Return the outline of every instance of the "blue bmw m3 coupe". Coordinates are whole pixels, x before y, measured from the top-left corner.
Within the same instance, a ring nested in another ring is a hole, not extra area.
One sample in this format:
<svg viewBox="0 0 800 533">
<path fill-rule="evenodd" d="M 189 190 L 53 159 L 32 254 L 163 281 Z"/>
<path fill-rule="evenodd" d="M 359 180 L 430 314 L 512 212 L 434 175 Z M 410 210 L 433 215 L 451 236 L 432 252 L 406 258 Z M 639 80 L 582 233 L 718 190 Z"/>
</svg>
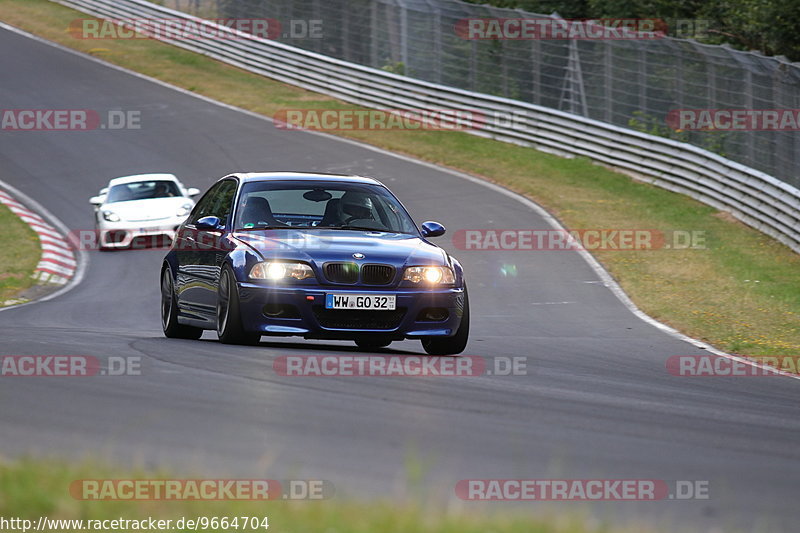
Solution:
<svg viewBox="0 0 800 533">
<path fill-rule="evenodd" d="M 463 352 L 469 336 L 469 303 L 461 263 L 428 239 L 443 235 L 446 229 L 437 222 L 425 222 L 418 228 L 398 199 L 379 181 L 366 177 L 311 173 L 275 172 L 227 175 L 208 190 L 179 229 L 161 269 L 161 318 L 166 337 L 198 339 L 204 330 L 216 330 L 221 343 L 257 344 L 262 336 L 299 336 L 307 338 L 352 340 L 364 350 L 386 347 L 395 340 L 420 339 L 425 352 L 436 356 Z"/>
</svg>

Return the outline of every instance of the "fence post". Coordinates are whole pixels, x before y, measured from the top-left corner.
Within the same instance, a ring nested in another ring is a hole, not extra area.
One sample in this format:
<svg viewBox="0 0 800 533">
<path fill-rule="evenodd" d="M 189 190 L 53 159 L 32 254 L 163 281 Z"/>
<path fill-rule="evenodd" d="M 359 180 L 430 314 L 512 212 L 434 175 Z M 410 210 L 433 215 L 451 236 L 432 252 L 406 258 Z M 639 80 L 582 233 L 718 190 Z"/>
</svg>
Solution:
<svg viewBox="0 0 800 533">
<path fill-rule="evenodd" d="M 567 63 L 559 101 L 559 108 L 563 109 L 563 103 L 567 103 L 569 112 L 583 116 L 588 116 L 588 111 L 580 62 L 580 58 L 577 45 L 577 40 L 570 38 L 569 45 L 568 59 Z"/>
<path fill-rule="evenodd" d="M 370 66 L 374 68 L 380 68 L 378 61 L 379 39 L 378 41 L 377 32 L 379 27 L 377 10 L 378 2 L 374 1 L 370 3 L 370 39 L 371 43 L 370 50 Z"/>
<path fill-rule="evenodd" d="M 603 50 L 603 70 L 605 103 L 603 111 L 604 120 L 608 122 L 613 122 L 613 109 L 614 103 L 613 90 L 614 86 L 613 71 L 613 43 L 607 40 L 602 41 Z"/>
</svg>

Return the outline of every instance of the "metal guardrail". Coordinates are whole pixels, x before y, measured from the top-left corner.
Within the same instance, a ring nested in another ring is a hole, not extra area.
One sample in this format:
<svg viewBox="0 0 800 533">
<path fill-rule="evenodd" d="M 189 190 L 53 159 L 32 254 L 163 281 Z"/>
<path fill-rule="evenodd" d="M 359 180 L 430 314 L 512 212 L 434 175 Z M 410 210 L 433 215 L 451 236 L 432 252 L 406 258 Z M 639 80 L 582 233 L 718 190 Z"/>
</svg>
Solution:
<svg viewBox="0 0 800 533">
<path fill-rule="evenodd" d="M 197 39 L 162 40 L 270 78 L 371 108 L 439 111 L 444 110 L 473 110 L 497 118 L 468 133 L 532 147 L 565 156 L 583 156 L 633 175 L 637 179 L 689 196 L 718 209 L 730 212 L 736 218 L 785 244 L 800 254 L 800 190 L 768 175 L 697 147 L 524 102 L 439 85 L 340 60 L 219 26 L 215 31 L 237 37 L 233 39 L 208 39 L 197 33 Z M 116 19 L 178 19 L 208 24 L 202 19 L 143 0 L 52 0 L 98 17 Z"/>
</svg>

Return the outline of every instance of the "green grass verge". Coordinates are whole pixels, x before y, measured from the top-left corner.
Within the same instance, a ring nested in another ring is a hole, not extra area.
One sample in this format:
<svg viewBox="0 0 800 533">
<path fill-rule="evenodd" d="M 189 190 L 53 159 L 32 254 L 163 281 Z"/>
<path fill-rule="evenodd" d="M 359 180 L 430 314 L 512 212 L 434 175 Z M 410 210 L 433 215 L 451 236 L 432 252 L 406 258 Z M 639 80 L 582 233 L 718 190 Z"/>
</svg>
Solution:
<svg viewBox="0 0 800 533">
<path fill-rule="evenodd" d="M 0 204 L 0 225 L 3 229 L 0 234 L 0 308 L 8 301 L 12 301 L 19 292 L 32 286 L 35 281 L 31 276 L 41 256 L 41 251 L 38 237 L 34 231 L 4 205 Z"/>
<path fill-rule="evenodd" d="M 467 501 L 460 506 L 452 505 L 446 510 L 420 499 L 416 502 L 385 499 L 365 505 L 341 499 L 336 495 L 328 500 L 250 502 L 246 501 L 88 501 L 73 498 L 69 491 L 72 481 L 86 479 L 174 479 L 174 476 L 141 472 L 118 472 L 102 466 L 88 464 L 70 465 L 58 461 L 22 460 L 0 465 L 0 517 L 31 520 L 35 524 L 40 517 L 58 520 L 105 520 L 116 519 L 141 520 L 150 517 L 160 520 L 207 517 L 268 517 L 269 530 L 246 528 L 242 531 L 278 531 L 288 533 L 488 533 L 649 533 L 657 530 L 648 526 L 634 525 L 617 528 L 601 524 L 594 519 L 560 513 L 558 519 L 548 514 L 532 518 L 517 510 L 509 511 L 506 505 L 487 513 L 484 506 L 470 511 Z M 80 530 L 73 523 L 57 529 L 64 532 Z M 210 528 L 200 531 L 226 531 L 221 528 Z"/>
<path fill-rule="evenodd" d="M 378 131 L 351 131 L 341 135 L 477 175 L 528 196 L 556 215 L 569 228 L 685 230 L 705 233 L 707 249 L 628 251 L 599 251 L 595 255 L 646 313 L 692 336 L 729 351 L 752 355 L 785 355 L 800 354 L 800 256 L 779 243 L 694 200 L 636 181 L 582 159 L 565 159 L 520 147 L 456 132 Z M 354 108 L 328 97 L 282 84 L 153 40 L 79 40 L 66 32 L 70 21 L 86 16 L 45 0 L 0 0 L 0 20 L 73 48 L 100 56 L 111 62 L 236 106 L 270 116 L 286 108 Z M 537 252 L 530 252 L 520 263 L 537 261 Z"/>
</svg>

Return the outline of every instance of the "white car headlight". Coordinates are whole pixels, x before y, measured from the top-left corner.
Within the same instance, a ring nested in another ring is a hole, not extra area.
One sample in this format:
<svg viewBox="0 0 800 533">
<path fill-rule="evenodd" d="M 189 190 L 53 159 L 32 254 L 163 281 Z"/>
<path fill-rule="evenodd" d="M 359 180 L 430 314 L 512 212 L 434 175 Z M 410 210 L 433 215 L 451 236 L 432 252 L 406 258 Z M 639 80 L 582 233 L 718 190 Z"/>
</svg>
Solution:
<svg viewBox="0 0 800 533">
<path fill-rule="evenodd" d="M 442 266 L 416 266 L 406 268 L 403 280 L 412 282 L 416 284 L 424 282 L 430 284 L 451 284 L 455 283 L 455 277 L 451 268 Z"/>
<path fill-rule="evenodd" d="M 103 215 L 104 220 L 111 222 L 117 222 L 121 220 L 119 215 L 118 215 L 112 211 L 107 210 L 102 212 L 102 217 Z"/>
<path fill-rule="evenodd" d="M 313 277 L 314 276 L 312 268 L 308 265 L 304 263 L 280 262 L 263 262 L 255 264 L 250 272 L 250 278 L 254 279 L 273 280 L 280 280 L 290 278 L 301 280 Z"/>
<path fill-rule="evenodd" d="M 179 208 L 176 213 L 177 217 L 187 216 L 191 211 L 193 207 L 192 204 L 187 203 Z"/>
</svg>

